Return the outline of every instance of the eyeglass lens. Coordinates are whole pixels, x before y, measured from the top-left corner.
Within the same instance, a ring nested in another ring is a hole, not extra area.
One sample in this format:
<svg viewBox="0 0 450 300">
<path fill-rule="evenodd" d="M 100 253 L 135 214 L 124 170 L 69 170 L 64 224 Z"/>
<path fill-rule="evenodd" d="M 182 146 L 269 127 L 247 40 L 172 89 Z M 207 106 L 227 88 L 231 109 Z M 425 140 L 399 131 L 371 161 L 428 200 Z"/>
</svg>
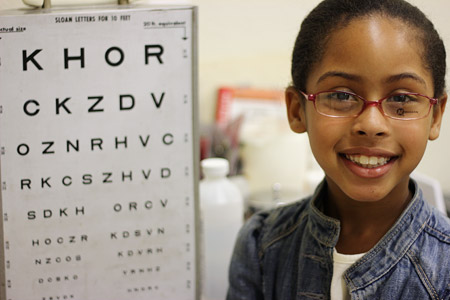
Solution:
<svg viewBox="0 0 450 300">
<path fill-rule="evenodd" d="M 365 102 L 361 97 L 343 92 L 333 91 L 331 92 L 323 92 L 316 95 L 315 105 L 318 112 L 328 116 L 343 117 L 358 116 L 364 108 Z M 397 119 L 418 119 L 427 116 L 430 109 L 430 100 L 426 97 L 418 95 L 406 94 L 396 94 L 384 99 L 380 104 L 385 115 Z"/>
</svg>

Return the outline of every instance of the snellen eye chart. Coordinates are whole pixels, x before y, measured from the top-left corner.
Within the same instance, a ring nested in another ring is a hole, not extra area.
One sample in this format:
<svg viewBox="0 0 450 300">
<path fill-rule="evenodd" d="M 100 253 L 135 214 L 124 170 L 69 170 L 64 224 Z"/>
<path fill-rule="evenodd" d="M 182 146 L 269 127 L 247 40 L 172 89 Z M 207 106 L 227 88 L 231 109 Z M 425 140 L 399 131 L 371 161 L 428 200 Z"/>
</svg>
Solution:
<svg viewBox="0 0 450 300">
<path fill-rule="evenodd" d="M 197 276 L 197 200 L 198 189 L 196 120 L 196 7 L 100 6 L 95 8 L 7 11 L 0 15 L 0 172 L 3 239 L 1 267 L 5 287 L 0 297 L 9 300 L 53 300 L 60 299 L 85 300 L 198 299 Z"/>
</svg>

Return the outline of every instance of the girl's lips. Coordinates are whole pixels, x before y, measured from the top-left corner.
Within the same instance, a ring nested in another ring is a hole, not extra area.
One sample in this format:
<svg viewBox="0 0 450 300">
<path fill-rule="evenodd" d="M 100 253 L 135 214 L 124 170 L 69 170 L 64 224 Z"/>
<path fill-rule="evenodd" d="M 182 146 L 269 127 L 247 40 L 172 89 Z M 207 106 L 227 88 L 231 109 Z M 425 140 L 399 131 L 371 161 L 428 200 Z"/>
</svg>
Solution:
<svg viewBox="0 0 450 300">
<path fill-rule="evenodd" d="M 357 155 L 348 154 L 344 154 L 345 158 L 355 163 L 360 166 L 367 168 L 373 168 L 381 166 L 389 162 L 392 157 L 378 156 L 369 156 L 357 154 Z"/>
<path fill-rule="evenodd" d="M 344 164 L 351 172 L 360 177 L 365 178 L 377 178 L 383 176 L 389 172 L 395 163 L 399 156 L 391 156 L 386 154 L 380 155 L 381 154 L 376 155 L 346 154 L 340 154 L 340 157 L 344 163 Z"/>
</svg>

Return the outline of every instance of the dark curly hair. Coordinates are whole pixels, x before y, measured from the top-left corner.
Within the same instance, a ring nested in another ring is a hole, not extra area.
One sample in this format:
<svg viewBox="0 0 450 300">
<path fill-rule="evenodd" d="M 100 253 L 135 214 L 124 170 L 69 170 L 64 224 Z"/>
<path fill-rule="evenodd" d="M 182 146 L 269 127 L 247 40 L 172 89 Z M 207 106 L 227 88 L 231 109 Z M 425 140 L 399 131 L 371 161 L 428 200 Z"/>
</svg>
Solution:
<svg viewBox="0 0 450 300">
<path fill-rule="evenodd" d="M 446 53 L 444 44 L 433 24 L 418 8 L 403 0 L 324 0 L 314 9 L 310 13 L 303 21 L 293 49 L 291 71 L 293 84 L 297 89 L 305 91 L 306 81 L 313 65 L 321 59 L 331 34 L 349 24 L 355 18 L 373 15 L 382 15 L 400 20 L 412 28 L 417 30 L 418 38 L 423 44 L 424 51 L 423 55 L 424 65 L 432 75 L 434 86 L 434 97 L 441 97 L 445 92 Z"/>
</svg>

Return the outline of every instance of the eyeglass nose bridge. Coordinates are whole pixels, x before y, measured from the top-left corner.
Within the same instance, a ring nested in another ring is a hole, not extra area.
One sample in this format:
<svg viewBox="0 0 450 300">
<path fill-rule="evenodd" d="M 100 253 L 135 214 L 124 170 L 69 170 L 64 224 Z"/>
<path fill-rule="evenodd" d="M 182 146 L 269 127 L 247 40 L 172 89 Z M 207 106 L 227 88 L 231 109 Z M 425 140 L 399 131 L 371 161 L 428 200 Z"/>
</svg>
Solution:
<svg viewBox="0 0 450 300">
<path fill-rule="evenodd" d="M 371 101 L 365 100 L 365 104 L 366 108 L 368 106 L 379 106 L 381 105 L 381 101 L 379 100 L 375 101 Z"/>
<path fill-rule="evenodd" d="M 367 107 L 371 106 L 378 107 L 378 108 L 383 115 L 385 115 L 384 111 L 382 107 L 382 99 L 380 100 L 372 101 L 366 100 L 362 98 L 361 98 L 364 102 L 364 104 L 360 112 L 361 115 L 364 111 L 365 111 Z"/>
</svg>

